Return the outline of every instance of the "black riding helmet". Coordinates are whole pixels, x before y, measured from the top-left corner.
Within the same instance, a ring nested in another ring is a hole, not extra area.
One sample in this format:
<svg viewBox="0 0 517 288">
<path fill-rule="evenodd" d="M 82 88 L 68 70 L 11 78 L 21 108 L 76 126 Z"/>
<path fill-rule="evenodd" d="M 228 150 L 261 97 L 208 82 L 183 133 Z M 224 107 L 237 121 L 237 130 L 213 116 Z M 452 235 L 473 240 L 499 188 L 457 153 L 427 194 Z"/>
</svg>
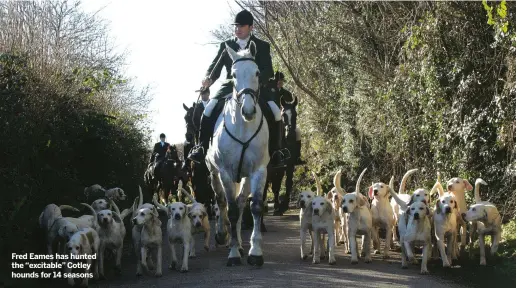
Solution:
<svg viewBox="0 0 517 288">
<path fill-rule="evenodd" d="M 165 138 L 166 137 L 164 133 L 161 133 L 159 137 L 161 138 Z"/>
</svg>

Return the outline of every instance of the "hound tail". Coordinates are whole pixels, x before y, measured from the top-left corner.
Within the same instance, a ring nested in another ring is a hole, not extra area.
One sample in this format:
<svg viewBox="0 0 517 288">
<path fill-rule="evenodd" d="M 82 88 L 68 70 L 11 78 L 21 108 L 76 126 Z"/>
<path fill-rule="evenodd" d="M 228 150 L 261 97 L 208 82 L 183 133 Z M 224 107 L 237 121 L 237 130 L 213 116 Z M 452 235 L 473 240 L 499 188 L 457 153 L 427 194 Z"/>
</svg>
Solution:
<svg viewBox="0 0 517 288">
<path fill-rule="evenodd" d="M 417 170 L 419 169 L 412 169 L 408 171 L 407 171 L 405 175 L 403 176 L 399 189 L 399 194 L 406 194 L 405 192 L 405 188 L 407 180 L 409 177 L 411 175 L 419 171 Z"/>
<path fill-rule="evenodd" d="M 477 178 L 475 182 L 475 202 L 477 203 L 481 203 L 481 198 L 479 194 L 479 190 L 480 184 L 487 185 L 488 185 L 483 179 L 479 178 Z"/>
<path fill-rule="evenodd" d="M 68 205 L 61 205 L 60 204 L 59 209 L 63 211 L 64 210 L 69 210 L 75 212 L 80 212 L 79 209 L 76 208 L 72 206 Z"/>
<path fill-rule="evenodd" d="M 360 183 L 364 175 L 367 170 L 367 168 L 365 168 L 362 172 L 357 180 L 356 185 L 356 191 L 354 192 L 360 193 Z"/>
<path fill-rule="evenodd" d="M 181 186 L 180 190 L 182 193 L 190 199 L 192 203 L 197 203 L 197 202 L 193 196 L 183 188 Z"/>
<path fill-rule="evenodd" d="M 312 174 L 316 182 L 317 190 L 317 195 L 320 196 L 321 196 L 323 192 L 322 192 L 323 190 L 320 182 L 318 177 L 317 177 L 316 173 L 312 172 Z"/>
<path fill-rule="evenodd" d="M 341 175 L 342 175 L 341 171 L 338 171 L 335 175 L 333 181 L 334 187 L 336 187 L 336 190 L 341 194 L 343 194 L 343 190 L 341 184 Z"/>
</svg>

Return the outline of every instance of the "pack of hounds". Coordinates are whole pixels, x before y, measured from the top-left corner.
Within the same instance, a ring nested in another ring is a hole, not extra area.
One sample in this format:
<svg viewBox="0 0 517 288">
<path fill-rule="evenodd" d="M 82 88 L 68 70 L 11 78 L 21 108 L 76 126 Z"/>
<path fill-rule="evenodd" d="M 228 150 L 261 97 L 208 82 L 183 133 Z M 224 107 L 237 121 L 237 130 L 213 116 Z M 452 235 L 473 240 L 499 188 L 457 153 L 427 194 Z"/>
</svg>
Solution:
<svg viewBox="0 0 517 288">
<path fill-rule="evenodd" d="M 341 172 L 336 173 L 333 181 L 334 187 L 324 195 L 318 177 L 313 173 L 317 186 L 317 194 L 311 191 L 302 191 L 299 196 L 300 220 L 301 257 L 304 261 L 308 256 L 306 248 L 306 236 L 308 231 L 312 240 L 311 251 L 314 265 L 324 259 L 327 251 L 330 266 L 335 264 L 335 245 L 344 244 L 345 252 L 351 254 L 351 264 L 357 264 L 359 256 L 356 237 L 362 236 L 362 251 L 361 255 L 366 263 L 371 263 L 371 247 L 373 243 L 374 254 L 382 254 L 382 258 L 389 258 L 389 250 L 398 239 L 401 247 L 402 268 L 408 268 L 408 262 L 418 264 L 414 254 L 414 248 L 423 247 L 420 274 L 429 274 L 427 263 L 430 258 L 436 256 L 441 258 L 444 267 L 450 267 L 453 259 L 459 259 L 460 253 L 464 251 L 468 237 L 472 249 L 474 232 L 478 233 L 480 250 L 480 265 L 486 265 L 485 246 L 485 235 L 491 235 L 491 255 L 496 254 L 501 235 L 501 217 L 496 206 L 488 201 L 482 201 L 479 194 L 480 184 L 487 185 L 485 181 L 479 178 L 475 182 L 475 203 L 467 209 L 465 193 L 474 189 L 467 179 L 453 178 L 447 182 L 447 192 L 445 192 L 440 182 L 440 172 L 437 181 L 430 191 L 423 188 L 416 189 L 412 194 L 406 194 L 405 187 L 409 176 L 416 173 L 418 169 L 409 170 L 403 177 L 398 194 L 393 190 L 394 176 L 388 185 L 382 182 L 372 183 L 368 190 L 368 198 L 360 192 L 360 182 L 367 169 L 364 169 L 357 180 L 355 192 L 345 193 L 340 184 Z M 386 244 L 382 252 L 380 251 L 379 228 L 386 231 Z M 439 197 L 433 206 L 430 200 L 432 195 L 438 191 Z M 324 234 L 328 234 L 328 249 L 325 250 Z M 458 230 L 461 238 L 459 249 L 457 240 Z M 467 236 L 467 225 L 470 221 L 471 228 Z"/>
<path fill-rule="evenodd" d="M 91 215 L 83 215 L 77 218 L 71 217 L 63 217 L 62 210 L 69 210 L 77 213 L 81 210 L 69 205 L 60 205 L 50 204 L 45 207 L 39 218 L 39 223 L 46 236 L 48 254 L 97 255 L 96 259 L 82 259 L 69 261 L 87 261 L 91 269 L 86 269 L 81 273 L 93 273 L 93 279 L 105 279 L 104 274 L 105 270 L 104 265 L 107 253 L 112 252 L 115 258 L 115 272 L 121 273 L 121 260 L 126 230 L 123 220 L 131 213 L 132 236 L 133 244 L 137 258 L 136 276 L 140 276 L 144 273 L 150 273 L 158 277 L 162 276 L 162 224 L 159 218 L 159 210 L 168 215 L 167 232 L 172 257 L 169 269 L 175 270 L 178 261 L 174 244 L 183 244 L 183 255 L 180 272 L 188 272 L 188 257 L 195 257 L 195 244 L 193 235 L 204 232 L 205 241 L 204 246 L 205 250 L 209 251 L 210 226 L 206 209 L 204 205 L 195 201 L 193 189 L 190 194 L 183 188 L 180 180 L 178 193 L 184 193 L 193 203 L 188 205 L 181 202 L 174 202 L 164 206 L 158 203 L 156 193 L 153 197 L 153 203 L 143 203 L 142 190 L 139 186 L 139 195 L 135 198 L 132 206 L 120 212 L 116 202 L 124 201 L 127 197 L 122 188 L 105 189 L 97 184 L 85 188 L 84 192 L 87 199 L 95 199 L 92 204 L 80 203 L 87 208 Z M 69 278 L 67 283 L 73 287 L 78 279 L 81 286 L 88 287 L 88 278 L 74 279 Z M 216 203 L 212 210 L 217 220 L 220 214 Z M 65 268 L 64 273 L 71 273 L 70 269 Z"/>
<path fill-rule="evenodd" d="M 335 247 L 343 244 L 346 253 L 351 254 L 351 264 L 357 264 L 359 258 L 357 237 L 362 236 L 362 256 L 366 263 L 372 262 L 371 249 L 372 243 L 375 254 L 383 253 L 383 258 L 388 258 L 389 249 L 398 241 L 401 247 L 402 268 L 407 268 L 409 262 L 418 264 L 413 251 L 415 247 L 422 247 L 421 274 L 428 274 L 427 262 L 434 255 L 440 256 L 444 267 L 450 267 L 453 259 L 458 259 L 469 237 L 471 246 L 474 231 L 478 233 L 480 249 L 480 265 L 486 265 L 485 248 L 485 235 L 492 235 L 491 254 L 496 252 L 501 236 L 501 218 L 496 206 L 488 201 L 482 201 L 479 195 L 479 185 L 488 185 L 479 177 L 475 183 L 475 202 L 468 210 L 464 194 L 473 187 L 466 179 L 452 178 L 447 183 L 447 192 L 442 188 L 439 172 L 437 182 L 430 191 L 423 188 L 416 189 L 412 194 L 406 194 L 405 187 L 409 176 L 416 173 L 418 169 L 409 170 L 402 179 L 398 194 L 393 189 L 393 177 L 388 185 L 381 182 L 372 184 L 368 190 L 368 198 L 360 192 L 360 183 L 367 169 L 364 169 L 357 180 L 355 192 L 347 193 L 340 187 L 341 172 L 336 173 L 333 181 L 334 187 L 324 195 L 320 183 L 315 173 L 317 192 L 303 191 L 299 194 L 301 257 L 304 261 L 309 254 L 306 248 L 306 237 L 308 231 L 312 241 L 310 250 L 315 265 L 328 254 L 329 265 L 336 264 Z M 121 212 L 115 202 L 124 201 L 127 197 L 121 188 L 104 189 L 98 184 L 86 188 L 84 192 L 88 199 L 95 199 L 91 204 L 81 203 L 91 214 L 78 217 L 62 217 L 62 210 L 80 212 L 77 208 L 67 205 L 48 204 L 39 217 L 39 224 L 46 234 L 48 254 L 98 255 L 95 260 L 87 259 L 92 274 L 94 279 L 104 279 L 104 263 L 107 252 L 112 252 L 115 258 L 115 272 L 121 272 L 121 260 L 126 229 L 123 220 L 131 214 L 132 237 L 134 249 L 137 256 L 136 275 L 153 274 L 157 277 L 162 276 L 162 231 L 159 210 L 167 214 L 168 220 L 166 232 L 171 256 L 170 269 L 174 270 L 178 262 L 181 272 L 188 272 L 188 259 L 195 256 L 194 234 L 204 233 L 204 250 L 209 250 L 210 226 L 205 207 L 193 198 L 194 190 L 189 193 L 180 184 L 178 193 L 184 193 L 193 204 L 174 202 L 164 206 L 158 202 L 155 194 L 152 203 L 143 203 L 142 191 L 139 186 L 140 196 L 135 198 L 132 206 Z M 386 232 L 386 245 L 381 253 L 379 231 L 382 227 Z M 183 257 L 179 264 L 175 248 L 175 244 L 183 244 Z M 431 205 L 430 199 L 434 192 L 440 193 L 435 205 Z M 217 220 L 219 213 L 217 204 L 212 209 Z M 88 286 L 88 278 L 82 278 L 80 286 Z M 461 248 L 458 250 L 457 233 L 461 235 Z M 466 230 L 467 222 L 471 223 L 470 236 Z M 75 279 L 68 279 L 68 284 L 75 285 Z M 328 234 L 328 245 L 325 245 L 325 234 Z M 71 271 L 66 267 L 64 273 Z"/>
</svg>

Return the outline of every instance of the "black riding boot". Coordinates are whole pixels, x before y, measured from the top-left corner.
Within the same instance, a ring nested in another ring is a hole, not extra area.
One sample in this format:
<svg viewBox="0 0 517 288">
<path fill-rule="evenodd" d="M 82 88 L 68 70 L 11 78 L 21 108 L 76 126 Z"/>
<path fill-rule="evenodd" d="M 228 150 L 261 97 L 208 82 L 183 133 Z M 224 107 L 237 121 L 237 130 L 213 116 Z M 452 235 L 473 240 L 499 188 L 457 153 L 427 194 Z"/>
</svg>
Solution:
<svg viewBox="0 0 517 288">
<path fill-rule="evenodd" d="M 201 143 L 193 147 L 189 153 L 188 158 L 198 164 L 204 161 L 208 147 L 209 149 L 210 138 L 213 134 L 213 124 L 211 118 L 206 116 L 203 114 L 201 118 L 200 125 L 200 133 L 199 138 Z"/>
<path fill-rule="evenodd" d="M 283 125 L 282 121 L 276 121 L 271 125 L 270 132 L 270 144 L 273 152 L 271 156 L 271 164 L 272 168 L 279 168 L 287 166 L 285 162 L 287 156 L 282 149 L 282 137 L 281 133 L 282 133 L 281 125 Z"/>
<path fill-rule="evenodd" d="M 296 141 L 296 147 L 295 145 L 296 153 L 295 151 L 296 155 L 295 162 L 294 160 L 295 165 L 305 165 L 306 163 L 305 161 L 301 159 L 301 140 L 297 140 L 299 141 Z"/>
</svg>

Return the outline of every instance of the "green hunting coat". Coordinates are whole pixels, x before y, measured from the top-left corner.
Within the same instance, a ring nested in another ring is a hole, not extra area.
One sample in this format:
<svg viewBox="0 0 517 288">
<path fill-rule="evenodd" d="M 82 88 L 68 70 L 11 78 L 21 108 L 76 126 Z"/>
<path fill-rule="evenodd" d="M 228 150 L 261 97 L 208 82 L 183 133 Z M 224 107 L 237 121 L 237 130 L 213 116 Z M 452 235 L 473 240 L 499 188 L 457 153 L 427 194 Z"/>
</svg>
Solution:
<svg viewBox="0 0 517 288">
<path fill-rule="evenodd" d="M 217 66 L 216 65 L 221 55 L 226 49 L 226 44 L 237 52 L 241 49 L 237 42 L 237 38 L 234 37 L 221 43 L 217 55 L 207 70 L 206 75 L 208 77 L 214 82 L 220 78 L 223 67 L 226 69 L 226 80 L 222 85 L 219 91 L 215 94 L 213 98 L 220 99 L 232 92 L 233 86 L 231 73 L 232 61 L 229 55 L 225 52 Z M 267 101 L 272 100 L 270 89 L 265 89 L 268 85 L 269 79 L 273 77 L 274 73 L 272 65 L 272 60 L 270 52 L 270 44 L 251 35 L 245 48 L 248 48 L 251 41 L 255 43 L 257 49 L 257 53 L 255 56 L 255 60 L 260 72 L 259 81 L 261 88 L 260 97 Z"/>
</svg>

